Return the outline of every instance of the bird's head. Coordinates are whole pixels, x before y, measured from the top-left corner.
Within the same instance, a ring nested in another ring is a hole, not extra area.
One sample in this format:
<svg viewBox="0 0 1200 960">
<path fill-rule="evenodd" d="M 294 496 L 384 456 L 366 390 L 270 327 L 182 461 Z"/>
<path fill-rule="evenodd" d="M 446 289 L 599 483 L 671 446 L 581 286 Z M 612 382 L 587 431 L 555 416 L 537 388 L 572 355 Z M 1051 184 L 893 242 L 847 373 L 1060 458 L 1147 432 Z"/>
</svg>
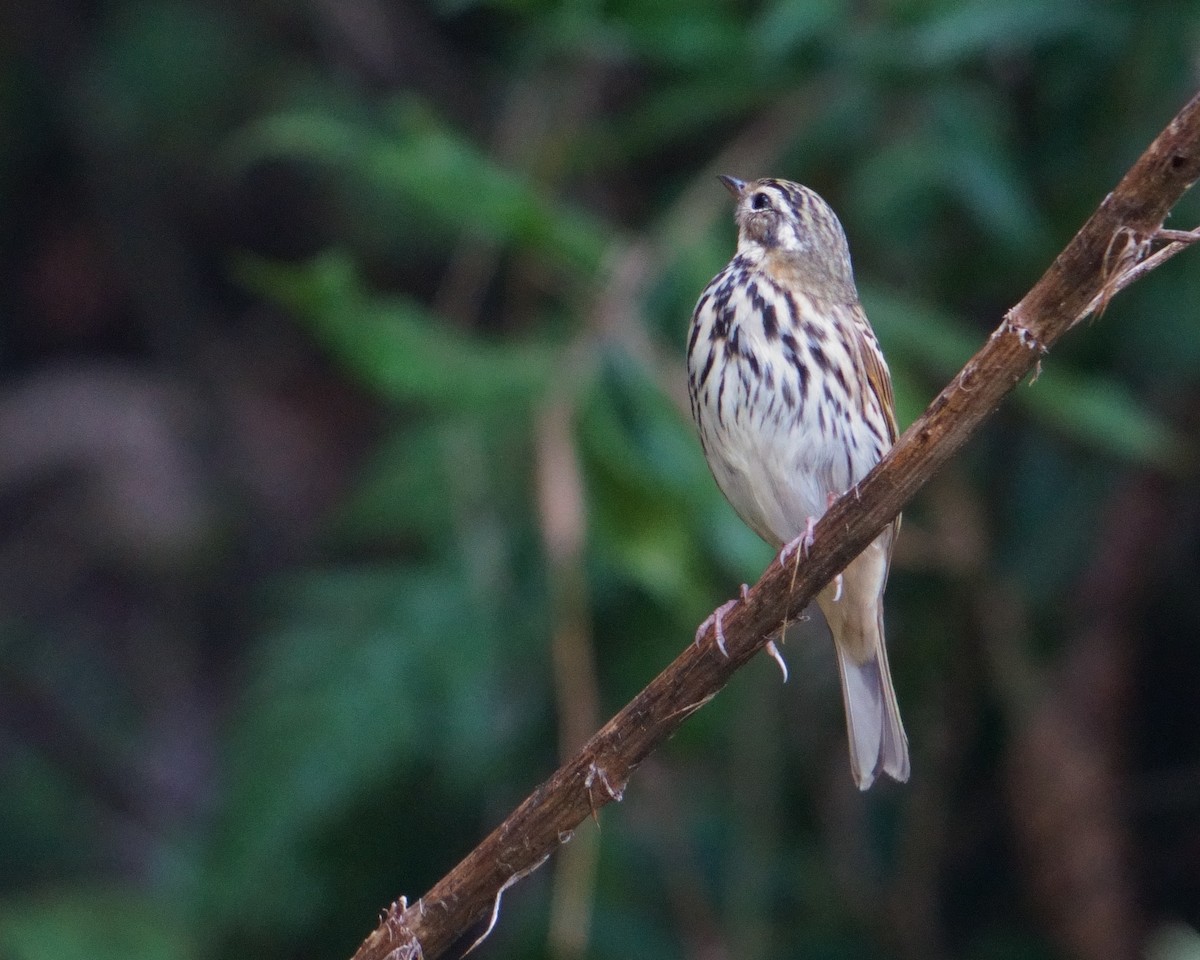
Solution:
<svg viewBox="0 0 1200 960">
<path fill-rule="evenodd" d="M 736 218 L 739 233 L 738 252 L 775 253 L 798 258 L 808 270 L 827 274 L 833 279 L 853 283 L 848 243 L 840 221 L 826 202 L 810 188 L 788 180 L 769 178 L 746 181 L 722 174 L 719 178 L 737 201 Z"/>
</svg>

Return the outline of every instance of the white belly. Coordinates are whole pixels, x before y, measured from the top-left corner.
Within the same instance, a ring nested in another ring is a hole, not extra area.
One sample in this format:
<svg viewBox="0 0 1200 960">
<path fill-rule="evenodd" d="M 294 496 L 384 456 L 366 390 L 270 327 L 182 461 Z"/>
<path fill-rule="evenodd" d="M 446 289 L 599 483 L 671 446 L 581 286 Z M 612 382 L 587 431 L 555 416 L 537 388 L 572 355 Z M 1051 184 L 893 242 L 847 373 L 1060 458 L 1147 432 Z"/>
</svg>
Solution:
<svg viewBox="0 0 1200 960">
<path fill-rule="evenodd" d="M 873 463 L 855 464 L 842 441 L 824 435 L 805 420 L 782 422 L 774 418 L 732 416 L 731 409 L 718 425 L 714 408 L 705 417 L 705 445 L 714 477 L 725 496 L 744 521 L 763 538 L 776 547 L 791 541 L 804 532 L 809 518 L 819 518 L 827 510 L 829 494 L 840 495 L 869 470 Z"/>
</svg>

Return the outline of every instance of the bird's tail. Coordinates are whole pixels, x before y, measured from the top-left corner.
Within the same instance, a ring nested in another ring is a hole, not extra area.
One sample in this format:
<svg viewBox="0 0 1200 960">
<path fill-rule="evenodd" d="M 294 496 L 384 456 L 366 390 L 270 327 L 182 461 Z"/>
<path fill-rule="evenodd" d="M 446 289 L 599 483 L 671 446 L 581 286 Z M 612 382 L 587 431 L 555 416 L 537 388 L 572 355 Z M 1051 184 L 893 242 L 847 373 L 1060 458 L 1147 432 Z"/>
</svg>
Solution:
<svg viewBox="0 0 1200 960">
<path fill-rule="evenodd" d="M 909 754 L 887 658 L 882 619 L 882 594 L 887 572 L 888 549 L 882 536 L 844 571 L 840 591 L 836 582 L 826 587 L 817 598 L 834 637 L 846 715 L 852 774 L 860 791 L 869 788 L 881 772 L 900 782 L 909 778 Z"/>
</svg>

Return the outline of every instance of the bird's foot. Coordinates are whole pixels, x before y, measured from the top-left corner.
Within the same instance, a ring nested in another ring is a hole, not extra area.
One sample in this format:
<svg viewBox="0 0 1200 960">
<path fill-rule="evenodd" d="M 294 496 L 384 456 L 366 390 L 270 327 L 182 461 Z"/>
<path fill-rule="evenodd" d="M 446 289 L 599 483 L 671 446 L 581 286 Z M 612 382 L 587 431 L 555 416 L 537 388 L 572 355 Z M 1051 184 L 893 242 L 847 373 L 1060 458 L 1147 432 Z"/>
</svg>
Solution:
<svg viewBox="0 0 1200 960">
<path fill-rule="evenodd" d="M 700 624 L 695 636 L 695 643 L 698 647 L 710 627 L 714 630 L 716 644 L 722 655 L 728 658 L 723 630 L 723 617 L 727 614 L 742 600 L 746 599 L 749 589 L 747 584 L 742 584 L 739 596 L 728 601 L 721 605 Z"/>
<path fill-rule="evenodd" d="M 806 524 L 804 532 L 783 547 L 778 556 L 778 561 L 781 567 L 785 566 L 789 558 L 798 551 L 802 550 L 805 557 L 809 555 L 814 542 L 814 532 L 816 521 L 815 517 L 809 516 L 806 520 Z"/>
</svg>

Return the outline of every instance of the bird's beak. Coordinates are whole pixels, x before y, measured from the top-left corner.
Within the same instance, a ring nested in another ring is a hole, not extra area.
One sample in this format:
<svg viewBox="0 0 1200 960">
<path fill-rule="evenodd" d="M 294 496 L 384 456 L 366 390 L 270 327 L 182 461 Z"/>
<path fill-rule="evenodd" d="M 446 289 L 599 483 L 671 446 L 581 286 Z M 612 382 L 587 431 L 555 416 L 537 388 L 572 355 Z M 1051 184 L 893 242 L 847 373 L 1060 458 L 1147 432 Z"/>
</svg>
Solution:
<svg viewBox="0 0 1200 960">
<path fill-rule="evenodd" d="M 744 181 L 734 177 L 726 175 L 718 175 L 718 178 L 734 197 L 736 200 L 740 197 L 746 185 Z"/>
</svg>

